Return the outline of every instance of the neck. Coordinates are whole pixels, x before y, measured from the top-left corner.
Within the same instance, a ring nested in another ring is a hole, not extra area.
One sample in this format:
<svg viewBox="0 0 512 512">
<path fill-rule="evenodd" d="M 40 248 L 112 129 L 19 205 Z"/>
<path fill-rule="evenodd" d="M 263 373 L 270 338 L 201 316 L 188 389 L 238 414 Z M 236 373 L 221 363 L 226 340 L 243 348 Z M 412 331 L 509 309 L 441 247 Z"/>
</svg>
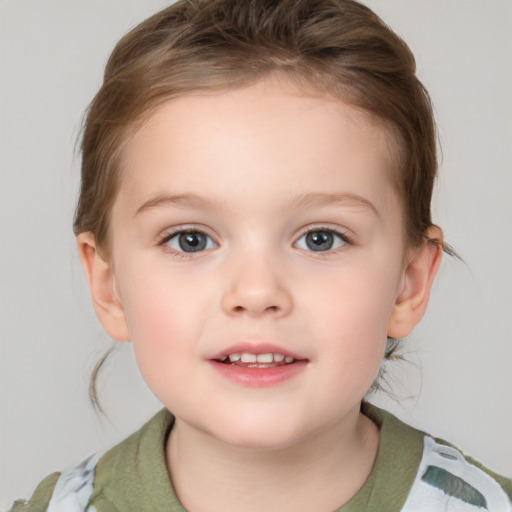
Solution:
<svg viewBox="0 0 512 512">
<path fill-rule="evenodd" d="M 269 450 L 251 450 L 231 446 L 189 426 L 177 419 L 167 443 L 166 451 L 168 468 L 175 491 L 180 501 L 189 512 L 274 511 L 284 512 L 317 511 L 329 512 L 338 508 L 350 500 L 364 484 L 372 469 L 378 449 L 379 435 L 377 427 L 366 417 L 357 412 L 316 434 L 285 448 Z"/>
</svg>

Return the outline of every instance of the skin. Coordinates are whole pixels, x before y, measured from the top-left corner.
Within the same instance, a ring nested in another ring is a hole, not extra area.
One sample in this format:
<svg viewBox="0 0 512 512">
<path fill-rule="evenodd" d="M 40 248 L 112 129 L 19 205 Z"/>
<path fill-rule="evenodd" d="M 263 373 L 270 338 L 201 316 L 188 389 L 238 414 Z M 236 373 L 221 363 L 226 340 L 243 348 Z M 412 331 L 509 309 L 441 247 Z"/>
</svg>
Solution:
<svg viewBox="0 0 512 512">
<path fill-rule="evenodd" d="M 416 248 L 404 247 L 402 209 L 390 178 L 392 170 L 387 133 L 382 124 L 338 100 L 300 92 L 290 84 L 269 79 L 241 90 L 184 96 L 162 105 L 126 145 L 123 155 L 123 180 L 111 215 L 109 259 L 101 258 L 91 233 L 79 234 L 78 245 L 98 315 L 108 334 L 119 340 L 131 340 L 141 373 L 156 396 L 177 418 L 166 446 L 167 460 L 173 484 L 182 504 L 191 512 L 224 510 L 332 511 L 348 501 L 368 478 L 377 453 L 379 434 L 376 426 L 359 412 L 360 402 L 376 376 L 388 336 L 405 337 L 425 312 L 431 284 L 441 259 L 441 247 L 429 244 Z M 244 385 L 225 378 L 211 360 L 239 342 L 251 346 L 266 342 L 292 352 L 305 362 L 297 375 L 271 386 Z M 186 229 L 208 234 L 206 250 L 188 254 L 180 249 L 177 231 Z M 307 243 L 306 232 L 332 234 L 333 249 L 313 251 Z M 434 228 L 427 234 L 440 240 L 442 233 Z"/>
</svg>

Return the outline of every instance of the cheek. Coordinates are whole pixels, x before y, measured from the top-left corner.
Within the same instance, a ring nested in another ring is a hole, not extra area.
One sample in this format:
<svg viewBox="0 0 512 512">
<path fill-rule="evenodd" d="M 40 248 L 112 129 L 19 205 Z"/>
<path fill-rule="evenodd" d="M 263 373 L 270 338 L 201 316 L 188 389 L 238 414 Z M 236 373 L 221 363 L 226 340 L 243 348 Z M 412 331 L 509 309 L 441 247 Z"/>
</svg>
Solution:
<svg viewBox="0 0 512 512">
<path fill-rule="evenodd" d="M 366 266 L 360 268 L 352 267 L 346 275 L 334 275 L 324 282 L 323 291 L 313 284 L 304 290 L 304 295 L 310 297 L 309 308 L 304 308 L 303 317 L 307 319 L 306 326 L 316 326 L 308 335 L 317 339 L 319 344 L 325 348 L 323 357 L 328 357 L 331 370 L 347 377 L 347 386 L 371 385 L 380 366 L 386 344 L 388 326 L 395 301 L 399 271 L 382 272 L 377 268 L 374 272 Z"/>
<path fill-rule="evenodd" d="M 321 282 L 312 281 L 302 291 L 305 301 L 314 312 L 316 319 L 316 325 L 338 330 L 341 335 L 368 342 L 373 338 L 379 339 L 386 336 L 388 323 L 395 304 L 399 280 L 399 269 L 374 267 L 362 264 L 349 266 L 346 271 L 335 272 L 323 278 Z"/>
<path fill-rule="evenodd" d="M 182 362 L 195 353 L 196 347 L 195 341 L 201 336 L 201 323 L 196 320 L 200 317 L 201 304 L 194 300 L 194 294 L 186 286 L 180 287 L 178 282 L 148 275 L 131 279 L 124 290 L 123 296 L 128 298 L 123 303 L 134 352 L 141 374 L 150 388 L 158 395 L 162 386 L 168 389 L 172 386 L 172 382 L 181 382 L 188 370 Z"/>
</svg>

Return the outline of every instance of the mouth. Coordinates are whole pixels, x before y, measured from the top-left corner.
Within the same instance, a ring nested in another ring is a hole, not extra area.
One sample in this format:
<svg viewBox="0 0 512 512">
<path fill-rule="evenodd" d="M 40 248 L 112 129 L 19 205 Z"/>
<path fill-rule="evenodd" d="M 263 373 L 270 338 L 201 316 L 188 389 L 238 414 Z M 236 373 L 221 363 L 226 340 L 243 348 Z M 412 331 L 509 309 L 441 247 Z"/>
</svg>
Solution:
<svg viewBox="0 0 512 512">
<path fill-rule="evenodd" d="M 249 343 L 241 343 L 215 355 L 210 360 L 211 365 L 221 376 L 238 385 L 255 388 L 279 385 L 290 379 L 295 378 L 304 372 L 308 366 L 309 360 L 273 344 Z"/>
<path fill-rule="evenodd" d="M 296 362 L 296 358 L 280 353 L 267 352 L 263 353 L 235 352 L 220 357 L 215 361 L 227 365 L 249 368 L 271 368 L 290 365 Z"/>
</svg>

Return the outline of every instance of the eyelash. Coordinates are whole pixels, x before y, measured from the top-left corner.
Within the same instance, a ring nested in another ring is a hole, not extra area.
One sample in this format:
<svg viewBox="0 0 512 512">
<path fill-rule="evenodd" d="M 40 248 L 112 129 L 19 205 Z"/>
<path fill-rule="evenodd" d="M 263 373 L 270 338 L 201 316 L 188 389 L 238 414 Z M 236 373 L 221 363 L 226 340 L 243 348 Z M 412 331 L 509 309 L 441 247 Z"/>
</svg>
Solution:
<svg viewBox="0 0 512 512">
<path fill-rule="evenodd" d="M 213 239 L 213 238 L 204 231 L 200 229 L 194 228 L 181 228 L 169 233 L 167 233 L 158 241 L 157 245 L 163 248 L 171 254 L 175 258 L 179 260 L 186 260 L 191 258 L 194 254 L 199 253 L 203 253 L 205 249 L 198 251 L 181 251 L 168 246 L 166 246 L 172 239 L 181 235 L 192 234 L 197 234 L 202 235 L 208 239 L 212 241 L 215 246 L 219 246 Z M 211 247 L 207 248 L 211 250 Z M 206 243 L 208 244 L 208 240 Z"/>
<path fill-rule="evenodd" d="M 345 245 L 354 245 L 352 239 L 344 232 L 328 227 L 319 226 L 317 227 L 305 229 L 297 238 L 293 245 L 295 247 L 314 254 L 319 257 L 329 257 L 341 247 Z M 181 251 L 173 248 L 166 245 L 174 238 L 188 233 L 193 234 L 198 234 L 207 237 L 218 248 L 218 244 L 214 241 L 212 237 L 202 230 L 193 228 L 182 228 L 166 234 L 158 241 L 157 245 L 165 249 L 175 258 L 181 260 L 186 260 L 192 258 L 194 254 L 203 252 L 213 247 L 207 247 L 198 251 Z M 339 239 L 342 243 L 338 247 L 315 251 L 314 249 L 305 249 L 297 246 L 298 242 L 310 233 L 328 233 Z"/>
<path fill-rule="evenodd" d="M 346 234 L 348 233 L 330 227 L 322 226 L 316 226 L 312 228 L 310 227 L 304 230 L 296 240 L 293 244 L 296 248 L 298 243 L 301 239 L 309 234 L 314 233 L 328 233 L 340 239 L 341 243 L 340 246 L 323 251 L 316 251 L 312 249 L 303 249 L 308 252 L 312 253 L 317 257 L 328 257 L 338 252 L 338 250 L 344 248 L 342 247 L 347 245 L 351 246 L 354 245 L 353 239 Z M 297 247 L 301 249 L 303 248 Z"/>
</svg>

